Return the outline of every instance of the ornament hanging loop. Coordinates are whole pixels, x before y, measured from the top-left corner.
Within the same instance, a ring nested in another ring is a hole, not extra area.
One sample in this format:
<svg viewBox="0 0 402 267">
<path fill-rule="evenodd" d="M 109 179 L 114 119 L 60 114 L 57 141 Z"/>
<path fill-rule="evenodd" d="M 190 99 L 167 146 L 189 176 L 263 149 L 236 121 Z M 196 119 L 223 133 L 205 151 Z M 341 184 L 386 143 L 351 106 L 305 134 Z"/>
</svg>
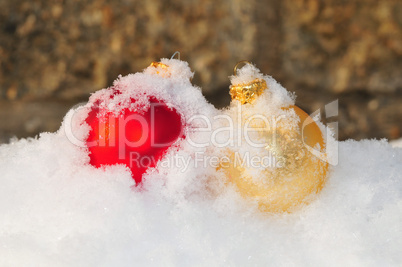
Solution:
<svg viewBox="0 0 402 267">
<path fill-rule="evenodd" d="M 240 61 L 235 65 L 234 70 L 234 75 L 237 75 L 237 72 L 239 65 L 244 65 L 248 64 L 252 65 L 253 64 L 249 61 L 245 60 L 242 60 Z"/>
<path fill-rule="evenodd" d="M 170 59 L 174 59 L 174 58 L 177 54 L 177 59 L 180 60 L 180 52 L 178 51 L 176 51 L 171 57 Z"/>
</svg>

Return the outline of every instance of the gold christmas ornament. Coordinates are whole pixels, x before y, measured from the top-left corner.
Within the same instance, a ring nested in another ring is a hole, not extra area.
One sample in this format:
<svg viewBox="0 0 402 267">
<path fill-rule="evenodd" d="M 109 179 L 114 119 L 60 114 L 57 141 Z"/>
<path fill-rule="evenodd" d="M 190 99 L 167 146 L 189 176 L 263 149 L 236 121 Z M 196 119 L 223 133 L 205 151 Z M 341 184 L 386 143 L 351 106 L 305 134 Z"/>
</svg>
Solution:
<svg viewBox="0 0 402 267">
<path fill-rule="evenodd" d="M 289 212 L 302 203 L 308 203 L 312 197 L 322 189 L 326 179 L 328 170 L 328 163 L 316 157 L 309 151 L 309 147 L 325 152 L 325 142 L 321 130 L 308 114 L 296 106 L 291 106 L 281 109 L 289 112 L 293 111 L 300 121 L 294 116 L 288 116 L 277 123 L 276 127 L 263 127 L 262 123 L 249 124 L 256 129 L 258 138 L 265 146 L 265 151 L 263 156 L 273 156 L 275 166 L 257 170 L 252 166 L 239 164 L 234 151 L 229 152 L 230 164 L 221 164 L 230 182 L 236 186 L 243 197 L 253 199 L 258 202 L 260 210 L 268 212 Z M 269 89 L 265 80 L 257 78 L 248 83 L 232 84 L 230 91 L 233 101 L 240 101 L 244 109 L 251 108 L 256 99 L 265 91 Z M 307 119 L 310 124 L 302 126 Z M 245 125 L 245 120 L 242 119 L 241 125 Z M 235 75 L 237 75 L 237 68 L 235 67 Z"/>
</svg>

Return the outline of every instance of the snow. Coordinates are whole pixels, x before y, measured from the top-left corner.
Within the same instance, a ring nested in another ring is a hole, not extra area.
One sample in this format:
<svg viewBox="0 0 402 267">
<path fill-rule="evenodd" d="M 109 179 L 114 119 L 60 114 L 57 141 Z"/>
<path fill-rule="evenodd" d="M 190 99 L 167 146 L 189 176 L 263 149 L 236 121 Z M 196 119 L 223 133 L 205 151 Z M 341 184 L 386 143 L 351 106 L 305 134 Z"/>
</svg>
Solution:
<svg viewBox="0 0 402 267">
<path fill-rule="evenodd" d="M 209 147 L 199 147 L 195 149 L 188 143 L 183 144 L 180 151 L 170 151 L 165 159 L 172 159 L 178 155 L 191 161 L 188 168 L 184 170 L 179 166 L 160 166 L 148 172 L 143 185 L 137 188 L 126 166 L 110 166 L 98 169 L 89 165 L 89 157 L 86 149 L 70 141 L 67 129 L 71 127 L 76 129 L 75 136 L 84 137 L 88 130 L 85 125 L 78 124 L 86 117 L 84 113 L 76 112 L 75 119 L 71 119 L 73 109 L 66 117 L 60 130 L 56 133 L 42 133 L 39 138 L 15 140 L 0 146 L 0 266 L 186 266 L 190 265 L 237 266 L 401 266 L 402 259 L 402 149 L 393 147 L 385 140 L 371 140 L 339 142 L 339 164 L 331 167 L 329 177 L 323 189 L 309 205 L 301 207 L 292 213 L 261 213 L 254 202 L 242 198 L 234 187 L 226 184 L 221 173 L 212 168 L 194 165 L 196 153 L 201 152 L 212 156 L 215 152 Z M 206 102 L 201 101 L 196 106 L 185 99 L 201 97 L 192 92 L 184 98 L 173 94 L 160 95 L 185 106 L 182 113 L 201 111 L 212 117 L 215 113 Z M 191 136 L 196 140 L 207 138 L 202 131 Z M 159 80 L 161 87 L 171 86 L 172 80 L 166 81 Z M 142 75 L 153 75 L 148 68 Z M 124 77 L 119 80 L 121 84 L 130 80 Z M 291 100 L 284 96 L 277 101 Z M 182 79 L 190 77 L 188 72 Z"/>
<path fill-rule="evenodd" d="M 124 109 L 128 108 L 132 111 L 142 112 L 144 108 L 149 109 L 149 98 L 152 97 L 164 102 L 169 106 L 178 109 L 178 112 L 184 116 L 186 122 L 195 114 L 202 114 L 206 116 L 211 116 L 215 112 L 213 106 L 207 103 L 201 92 L 200 88 L 194 86 L 190 83 L 193 76 L 187 62 L 175 59 L 162 59 L 161 62 L 169 67 L 169 74 L 165 74 L 166 70 L 161 67 L 148 66 L 144 71 L 122 77 L 122 76 L 115 80 L 112 87 L 98 91 L 91 95 L 90 99 L 81 112 L 88 113 L 88 109 L 94 104 L 98 104 L 101 112 L 107 112 L 112 111 L 118 116 Z M 135 98 L 135 102 L 131 101 Z"/>
<path fill-rule="evenodd" d="M 402 148 L 402 138 L 399 139 L 395 140 L 394 140 L 389 143 L 394 147 Z"/>
<path fill-rule="evenodd" d="M 339 165 L 333 168 L 325 188 L 311 204 L 291 214 L 260 214 L 254 204 L 240 198 L 233 188 L 228 187 L 219 195 L 209 194 L 202 184 L 189 177 L 191 184 L 184 180 L 176 181 L 175 186 L 165 187 L 160 179 L 148 179 L 143 191 L 132 187 L 134 183 L 129 172 L 121 165 L 98 170 L 88 165 L 88 156 L 60 134 L 42 134 L 38 140 L 22 140 L 0 147 L 0 167 L 2 171 L 0 193 L 0 266 L 24 266 L 32 264 L 43 266 L 72 266 L 188 265 L 195 263 L 202 265 L 277 265 L 332 266 L 347 265 L 374 266 L 379 265 L 396 266 L 402 263 L 400 249 L 402 245 L 402 149 L 392 148 L 386 141 L 354 141 L 340 142 Z M 188 194 L 190 187 L 193 194 Z"/>
</svg>

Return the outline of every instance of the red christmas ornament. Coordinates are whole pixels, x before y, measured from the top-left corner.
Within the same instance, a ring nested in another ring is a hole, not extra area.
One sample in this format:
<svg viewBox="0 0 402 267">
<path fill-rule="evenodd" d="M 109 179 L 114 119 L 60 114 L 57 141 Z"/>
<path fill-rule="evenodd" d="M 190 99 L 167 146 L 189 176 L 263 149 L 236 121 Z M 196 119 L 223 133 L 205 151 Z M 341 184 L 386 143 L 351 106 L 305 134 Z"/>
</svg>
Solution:
<svg viewBox="0 0 402 267">
<path fill-rule="evenodd" d="M 96 167 L 107 165 L 124 164 L 130 168 L 133 177 L 137 184 L 141 182 L 144 173 L 151 167 L 155 167 L 160 159 L 164 156 L 167 150 L 181 138 L 184 138 L 184 130 L 183 117 L 177 110 L 151 94 L 147 96 L 142 96 L 141 101 L 137 101 L 137 99 L 121 97 L 121 93 L 118 87 L 104 90 L 98 99 L 93 99 L 88 116 L 85 121 L 91 128 L 86 143 L 89 150 L 90 164 Z M 159 78 L 168 76 L 167 65 L 160 63 L 154 63 L 148 68 L 155 67 L 155 74 Z M 121 109 L 116 113 L 116 107 L 126 107 Z M 137 88 L 130 88 L 131 91 Z M 131 107 L 135 104 L 135 108 Z"/>
<path fill-rule="evenodd" d="M 150 101 L 151 105 L 148 110 L 143 113 L 133 112 L 128 109 L 124 109 L 121 115 L 117 118 L 113 113 L 107 112 L 103 117 L 98 117 L 99 111 L 99 107 L 93 107 L 90 112 L 86 121 L 91 128 L 87 142 L 90 153 L 90 164 L 96 167 L 104 165 L 125 164 L 131 169 L 132 175 L 136 183 L 140 183 L 143 175 L 149 167 L 155 167 L 156 163 L 160 160 L 168 148 L 177 141 L 180 137 L 184 137 L 182 132 L 183 128 L 181 117 L 174 108 L 168 108 L 166 104 L 153 98 Z"/>
</svg>

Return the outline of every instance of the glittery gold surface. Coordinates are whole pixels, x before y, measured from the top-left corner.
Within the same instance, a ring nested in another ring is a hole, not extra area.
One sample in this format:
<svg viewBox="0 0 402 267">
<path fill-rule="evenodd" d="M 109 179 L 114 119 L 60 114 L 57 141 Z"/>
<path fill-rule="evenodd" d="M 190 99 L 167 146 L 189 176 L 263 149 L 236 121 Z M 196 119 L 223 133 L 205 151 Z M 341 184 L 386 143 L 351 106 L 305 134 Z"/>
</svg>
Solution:
<svg viewBox="0 0 402 267">
<path fill-rule="evenodd" d="M 321 131 L 315 123 L 308 125 L 309 129 L 305 129 L 304 134 L 306 140 L 302 140 L 301 133 L 299 129 L 291 131 L 284 127 L 278 127 L 273 131 L 261 131 L 260 136 L 267 144 L 266 148 L 267 153 L 275 157 L 278 168 L 267 168 L 261 172 L 261 177 L 253 177 L 249 175 L 251 166 L 240 166 L 236 165 L 234 153 L 230 156 L 231 161 L 228 167 L 224 168 L 230 182 L 234 183 L 242 195 L 247 198 L 254 198 L 258 203 L 261 210 L 269 212 L 278 212 L 291 211 L 298 205 L 302 203 L 308 203 L 313 193 L 318 193 L 323 187 L 327 174 L 328 164 L 317 158 L 308 151 L 304 144 L 314 146 L 318 143 L 322 149 L 325 145 Z M 296 106 L 291 106 L 302 121 L 299 124 L 300 129 L 303 121 L 309 116 L 306 113 Z M 283 123 L 291 123 L 289 122 L 283 121 Z"/>
<path fill-rule="evenodd" d="M 256 79 L 251 82 L 246 84 L 242 84 L 232 85 L 230 87 L 230 93 L 232 100 L 237 100 L 241 102 L 241 104 L 249 103 L 253 103 L 256 98 L 260 95 L 261 95 L 264 90 L 267 89 L 267 85 L 265 80 L 260 79 Z"/>
<path fill-rule="evenodd" d="M 303 128 L 303 123 L 307 118 L 312 119 L 305 112 L 296 106 L 292 106 L 286 109 L 293 109 L 295 113 L 301 120 L 296 127 L 295 122 L 295 118 L 291 116 L 284 120 L 273 129 L 265 130 L 258 130 L 259 137 L 266 145 L 266 153 L 275 159 L 276 167 L 263 169 L 257 177 L 251 176 L 250 173 L 255 173 L 251 166 L 246 166 L 237 164 L 234 152 L 229 152 L 230 162 L 228 166 L 221 166 L 227 174 L 229 181 L 236 185 L 239 191 L 244 197 L 253 199 L 258 202 L 260 210 L 268 212 L 290 212 L 297 206 L 303 203 L 308 203 L 313 195 L 322 189 L 326 179 L 329 164 L 317 158 L 306 147 L 315 148 L 319 147 L 321 151 L 325 151 L 325 144 L 321 130 L 316 123 L 311 123 Z M 233 100 L 238 100 L 243 104 L 248 103 L 252 103 L 264 90 L 268 89 L 265 80 L 257 79 L 247 84 L 239 84 L 230 86 L 230 94 Z M 257 129 L 265 129 L 260 125 L 251 125 Z M 294 124 L 293 128 L 288 126 Z M 243 126 L 246 121 L 242 121 Z"/>
</svg>

